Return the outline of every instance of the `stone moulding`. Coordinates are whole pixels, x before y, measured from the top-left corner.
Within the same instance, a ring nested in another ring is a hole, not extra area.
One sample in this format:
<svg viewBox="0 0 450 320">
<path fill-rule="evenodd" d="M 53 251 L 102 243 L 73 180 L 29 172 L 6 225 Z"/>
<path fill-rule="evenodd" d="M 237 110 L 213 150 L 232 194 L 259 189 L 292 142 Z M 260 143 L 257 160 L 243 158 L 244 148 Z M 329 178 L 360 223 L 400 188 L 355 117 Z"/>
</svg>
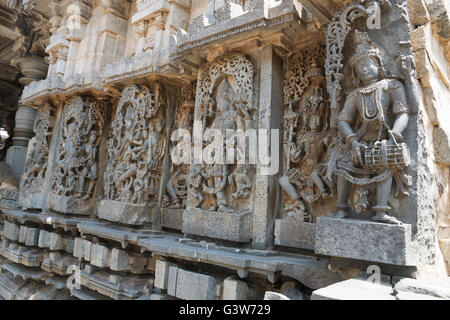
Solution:
<svg viewBox="0 0 450 320">
<path fill-rule="evenodd" d="M 42 205 L 44 196 L 42 193 L 28 194 L 21 193 L 18 200 L 19 204 L 23 207 L 31 209 L 36 208 L 42 208 Z"/>
<path fill-rule="evenodd" d="M 90 79 L 80 76 L 76 76 L 69 81 L 65 80 L 61 77 L 50 78 L 45 80 L 34 82 L 24 88 L 21 100 L 22 103 L 26 103 L 46 96 L 67 95 L 84 91 L 90 91 L 90 90 L 102 92 L 104 91 L 101 82 L 101 78 L 97 76 L 94 76 Z"/>
<path fill-rule="evenodd" d="M 183 222 L 183 234 L 202 236 L 243 243 L 251 241 L 252 217 L 251 213 L 232 213 L 214 212 L 197 209 L 188 209 L 184 211 Z"/>
<path fill-rule="evenodd" d="M 291 11 L 283 10 L 280 12 L 275 12 L 280 15 L 271 14 L 269 13 L 269 18 L 265 17 L 263 10 L 257 10 L 246 13 L 233 19 L 228 20 L 226 25 L 222 24 L 217 25 L 215 24 L 202 28 L 196 28 L 194 32 L 185 34 L 179 38 L 178 49 L 175 55 L 177 58 L 181 57 L 184 51 L 195 48 L 236 35 L 255 29 L 266 27 L 271 28 L 300 19 L 292 7 Z"/>
</svg>

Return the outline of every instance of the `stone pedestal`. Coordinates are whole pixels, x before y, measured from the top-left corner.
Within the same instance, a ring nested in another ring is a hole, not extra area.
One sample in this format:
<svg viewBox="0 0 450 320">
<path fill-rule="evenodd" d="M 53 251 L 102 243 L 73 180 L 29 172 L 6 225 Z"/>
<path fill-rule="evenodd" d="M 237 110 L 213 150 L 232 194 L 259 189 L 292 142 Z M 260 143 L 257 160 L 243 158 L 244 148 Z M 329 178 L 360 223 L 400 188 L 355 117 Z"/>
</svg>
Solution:
<svg viewBox="0 0 450 320">
<path fill-rule="evenodd" d="M 142 225 L 153 221 L 153 216 L 156 206 L 143 205 L 139 205 L 127 203 L 123 203 L 118 201 L 106 200 L 102 200 L 98 208 L 98 218 L 113 222 L 131 225 Z"/>
<path fill-rule="evenodd" d="M 18 201 L 21 206 L 30 209 L 42 209 L 44 205 L 43 201 L 45 196 L 41 193 L 33 194 L 28 194 L 20 193 Z"/>
<path fill-rule="evenodd" d="M 161 211 L 161 226 L 165 228 L 176 230 L 182 230 L 183 222 L 183 216 L 184 210 L 180 209 L 176 209 L 164 208 Z"/>
<path fill-rule="evenodd" d="M 67 214 L 86 215 L 95 215 L 98 203 L 98 201 L 94 200 L 83 200 L 75 198 L 55 195 L 56 194 L 49 194 L 49 208 L 54 211 Z"/>
<path fill-rule="evenodd" d="M 198 209 L 189 209 L 184 212 L 183 225 L 183 233 L 190 235 L 195 235 L 243 243 L 251 241 L 251 228 L 252 218 L 250 213 L 235 213 L 215 212 Z"/>
<path fill-rule="evenodd" d="M 319 218 L 317 222 L 315 246 L 315 253 L 323 255 L 367 261 L 378 263 L 403 266 L 414 266 L 416 262 L 412 254 L 411 244 L 412 232 L 411 225 L 392 225 L 360 220 L 324 218 Z"/>
<path fill-rule="evenodd" d="M 311 250 L 314 250 L 315 243 L 315 239 L 316 225 L 312 223 L 306 223 L 298 220 L 292 219 L 280 219 L 276 220 L 275 227 L 275 245 L 289 247 Z"/>
</svg>

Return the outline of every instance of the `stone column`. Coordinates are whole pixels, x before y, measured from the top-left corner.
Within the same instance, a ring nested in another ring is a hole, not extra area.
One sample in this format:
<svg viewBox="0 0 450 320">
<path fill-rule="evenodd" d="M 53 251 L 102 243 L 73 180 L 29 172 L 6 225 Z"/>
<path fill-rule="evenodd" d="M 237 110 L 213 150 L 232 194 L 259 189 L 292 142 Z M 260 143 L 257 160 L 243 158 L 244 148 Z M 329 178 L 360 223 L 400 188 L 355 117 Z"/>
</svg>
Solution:
<svg viewBox="0 0 450 320">
<path fill-rule="evenodd" d="M 282 61 L 275 53 L 272 46 L 266 46 L 261 49 L 260 56 L 260 60 L 259 119 L 258 129 L 268 130 L 269 135 L 272 129 L 280 129 L 282 116 L 281 111 L 283 107 L 282 94 L 282 77 L 283 65 Z M 278 183 L 279 175 L 279 170 L 269 175 L 262 175 L 261 173 L 266 167 L 259 164 L 257 170 L 255 189 L 255 193 L 253 219 L 253 248 L 258 249 L 266 249 L 272 244 L 274 221 L 278 207 L 278 203 L 279 187 Z M 270 150 L 274 157 L 278 157 L 278 166 L 281 166 L 281 140 L 278 145 L 278 150 Z M 277 148 L 270 141 L 269 149 Z M 278 137 L 281 139 L 281 131 Z"/>
<path fill-rule="evenodd" d="M 6 162 L 11 166 L 14 176 L 19 182 L 24 171 L 24 170 L 28 147 L 29 140 L 33 137 L 33 131 L 35 114 L 35 110 L 32 108 L 24 105 L 20 105 L 17 111 L 15 121 L 15 126 L 13 140 L 13 146 L 9 148 L 7 153 Z"/>
</svg>

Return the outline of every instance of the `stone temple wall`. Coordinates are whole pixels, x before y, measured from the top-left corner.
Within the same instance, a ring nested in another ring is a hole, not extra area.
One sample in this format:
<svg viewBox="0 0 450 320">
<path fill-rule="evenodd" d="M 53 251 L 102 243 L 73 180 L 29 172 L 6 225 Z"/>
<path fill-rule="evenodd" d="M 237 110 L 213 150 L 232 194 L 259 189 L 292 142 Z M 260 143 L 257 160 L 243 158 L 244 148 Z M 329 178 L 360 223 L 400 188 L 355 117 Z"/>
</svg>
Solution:
<svg viewBox="0 0 450 320">
<path fill-rule="evenodd" d="M 268 0 L 157 0 L 51 1 L 50 38 L 46 49 L 49 65 L 47 78 L 25 86 L 20 103 L 37 111 L 19 190 L 1 190 L 0 296 L 6 299 L 50 299 L 233 300 L 283 298 L 296 299 L 345 299 L 347 289 L 357 298 L 359 292 L 376 292 L 378 298 L 421 298 L 421 286 L 432 286 L 433 297 L 444 299 L 450 262 L 449 177 L 450 153 L 448 115 L 449 83 L 448 12 L 445 1 L 332 1 L 338 8 L 326 1 Z M 379 285 L 364 282 L 374 271 L 381 281 Z M 222 161 L 232 153 L 237 159 Z"/>
</svg>

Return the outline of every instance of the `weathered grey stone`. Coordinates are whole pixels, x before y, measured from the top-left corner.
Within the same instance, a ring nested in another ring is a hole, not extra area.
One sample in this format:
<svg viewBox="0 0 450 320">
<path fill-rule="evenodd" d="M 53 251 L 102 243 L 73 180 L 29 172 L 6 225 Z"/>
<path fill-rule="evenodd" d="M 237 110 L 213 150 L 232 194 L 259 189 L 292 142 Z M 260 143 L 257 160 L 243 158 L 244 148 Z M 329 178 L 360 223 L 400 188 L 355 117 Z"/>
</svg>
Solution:
<svg viewBox="0 0 450 320">
<path fill-rule="evenodd" d="M 138 205 L 123 203 L 118 201 L 104 200 L 100 202 L 98 210 L 98 215 L 100 219 L 102 219 L 113 222 L 132 225 L 141 225 L 152 221 L 152 211 L 149 206 L 143 205 Z"/>
<path fill-rule="evenodd" d="M 38 246 L 38 242 L 40 233 L 40 229 L 34 228 L 28 228 L 27 230 L 25 244 L 28 246 Z"/>
<path fill-rule="evenodd" d="M 113 248 L 111 252 L 111 261 L 110 266 L 112 270 L 117 271 L 127 271 L 131 269 L 131 266 L 129 262 L 130 258 L 126 251 L 117 248 Z"/>
<path fill-rule="evenodd" d="M 315 232 L 316 226 L 312 223 L 306 223 L 296 219 L 283 219 L 285 220 L 277 219 L 275 225 L 275 245 L 305 249 L 314 250 L 315 238 Z"/>
<path fill-rule="evenodd" d="M 169 229 L 178 230 L 182 230 L 183 222 L 183 216 L 184 210 L 178 209 L 163 208 L 161 211 L 161 226 Z"/>
<path fill-rule="evenodd" d="M 216 300 L 216 282 L 215 278 L 210 276 L 178 269 L 177 271 L 174 270 L 174 274 L 176 273 L 177 275 L 171 278 L 170 272 L 175 268 L 171 267 L 169 273 L 169 285 L 170 291 L 168 291 L 169 294 L 178 298 L 186 300 Z M 176 278 L 176 288 L 174 293 L 173 289 L 173 282 Z"/>
<path fill-rule="evenodd" d="M 95 215 L 97 209 L 98 201 L 94 200 L 84 200 L 70 197 L 66 197 L 53 194 L 50 194 L 49 197 L 50 208 L 55 211 L 67 214 L 88 215 Z"/>
<path fill-rule="evenodd" d="M 92 244 L 90 262 L 91 264 L 100 268 L 110 267 L 110 256 L 111 254 L 108 248 L 104 246 L 97 244 Z"/>
<path fill-rule="evenodd" d="M 393 295 L 394 291 L 391 286 L 385 285 L 374 284 L 363 280 L 351 279 L 314 291 L 311 297 L 312 300 L 397 300 Z"/>
<path fill-rule="evenodd" d="M 264 299 L 264 300 L 271 301 L 269 300 L 275 301 L 286 300 L 290 300 L 289 298 L 282 294 L 274 292 L 267 291 L 265 294 Z"/>
<path fill-rule="evenodd" d="M 174 266 L 172 267 L 173 266 L 169 267 L 169 273 L 168 278 L 167 291 L 168 295 L 175 297 L 176 297 L 177 284 L 178 274 L 179 269 L 176 267 Z"/>
<path fill-rule="evenodd" d="M 448 131 L 441 127 L 436 127 L 434 130 L 434 146 L 436 161 L 442 164 L 446 165 L 450 165 L 450 135 Z"/>
<path fill-rule="evenodd" d="M 405 266 L 412 266 L 417 263 L 413 257 L 411 245 L 412 230 L 410 225 L 396 225 L 382 224 L 369 221 L 346 219 L 319 218 L 317 222 L 315 250 L 316 254 L 375 262 Z"/>
<path fill-rule="evenodd" d="M 64 245 L 64 238 L 60 235 L 57 233 L 50 233 L 50 250 L 54 251 L 63 250 L 65 246 Z"/>
<path fill-rule="evenodd" d="M 17 240 L 21 243 L 25 243 L 26 239 L 26 235 L 28 228 L 25 226 L 20 226 L 19 239 Z"/>
<path fill-rule="evenodd" d="M 436 298 L 450 300 L 450 279 L 447 278 L 429 277 L 422 280 L 411 279 L 407 278 L 401 280 L 395 285 L 395 289 L 400 292 L 406 292 L 414 294 L 427 296 Z"/>
<path fill-rule="evenodd" d="M 214 212 L 196 209 L 189 209 L 184 212 L 183 223 L 183 231 L 185 234 L 201 236 L 220 239 L 237 242 L 249 242 L 251 239 L 251 213 L 236 213 Z"/>
<path fill-rule="evenodd" d="M 44 197 L 43 194 L 39 193 L 33 194 L 26 194 L 20 193 L 18 201 L 21 206 L 25 208 L 32 209 L 42 209 L 43 207 L 43 201 Z"/>
<path fill-rule="evenodd" d="M 164 290 L 168 289 L 169 277 L 169 271 L 170 267 L 174 267 L 175 265 L 169 262 L 160 260 L 156 260 L 155 279 L 155 284 L 154 282 L 155 287 Z"/>
<path fill-rule="evenodd" d="M 15 176 L 13 171 L 8 163 L 4 162 L 0 162 L 0 189 L 3 189 L 18 190 L 19 186 L 18 181 Z"/>
<path fill-rule="evenodd" d="M 223 287 L 223 292 L 222 299 L 225 300 L 244 300 L 247 298 L 249 289 L 248 286 L 245 282 L 233 279 L 234 278 L 228 278 L 224 280 Z"/>
<path fill-rule="evenodd" d="M 17 241 L 19 240 L 20 230 L 20 226 L 14 223 L 11 223 L 7 221 L 5 221 L 4 224 L 4 236 L 8 239 L 12 241 Z"/>
</svg>

